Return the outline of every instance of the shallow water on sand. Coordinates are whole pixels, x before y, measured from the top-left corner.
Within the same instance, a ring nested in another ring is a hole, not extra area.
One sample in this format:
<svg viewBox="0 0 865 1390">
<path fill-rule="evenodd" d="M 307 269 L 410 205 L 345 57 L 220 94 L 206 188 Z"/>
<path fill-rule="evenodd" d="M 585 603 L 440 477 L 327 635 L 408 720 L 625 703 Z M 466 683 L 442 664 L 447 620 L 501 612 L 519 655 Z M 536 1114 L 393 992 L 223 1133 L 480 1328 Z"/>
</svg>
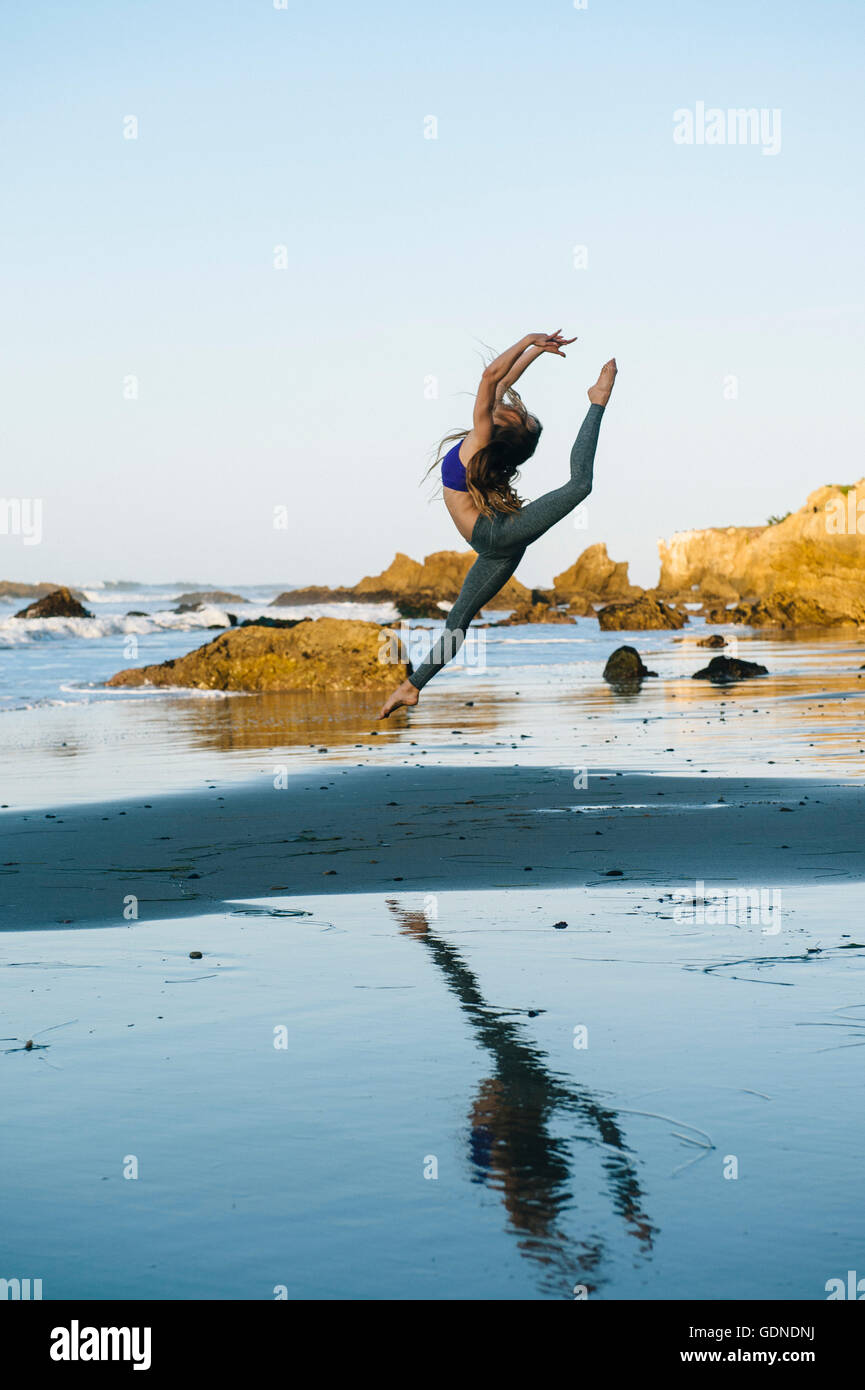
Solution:
<svg viewBox="0 0 865 1390">
<path fill-rule="evenodd" d="M 690 678 L 714 654 L 695 645 L 707 629 L 697 622 L 686 632 L 598 633 L 596 622 L 584 618 L 568 628 L 524 627 L 489 633 L 485 669 L 454 665 L 426 689 L 418 706 L 378 723 L 381 694 L 259 695 L 76 688 L 62 703 L 7 710 L 0 715 L 0 770 L 6 805 L 59 805 L 276 774 L 277 770 L 336 760 L 343 765 L 404 765 L 423 760 L 456 763 L 605 766 L 730 774 L 774 770 L 861 777 L 865 772 L 865 646 L 856 634 L 765 635 L 726 630 L 740 655 L 768 666 L 769 675 L 724 688 Z M 601 675 L 606 656 L 622 643 L 635 644 L 657 677 L 629 694 L 610 688 Z M 120 663 L 118 654 L 103 656 L 98 679 L 105 679 Z M 194 645 L 188 634 L 172 634 L 174 656 Z"/>
<path fill-rule="evenodd" d="M 572 1298 L 577 1285 L 594 1298 L 825 1298 L 824 1283 L 860 1263 L 865 1224 L 860 1198 L 863 1128 L 860 1049 L 865 1043 L 859 887 L 799 888 L 786 896 L 782 929 L 677 922 L 658 891 L 611 885 L 588 890 L 451 893 L 269 900 L 199 919 L 87 931 L 4 936 L 2 956 L 6 1132 L 0 1169 L 3 1268 L 43 1280 L 44 1297 L 271 1298 L 281 1285 L 291 1298 Z"/>
</svg>

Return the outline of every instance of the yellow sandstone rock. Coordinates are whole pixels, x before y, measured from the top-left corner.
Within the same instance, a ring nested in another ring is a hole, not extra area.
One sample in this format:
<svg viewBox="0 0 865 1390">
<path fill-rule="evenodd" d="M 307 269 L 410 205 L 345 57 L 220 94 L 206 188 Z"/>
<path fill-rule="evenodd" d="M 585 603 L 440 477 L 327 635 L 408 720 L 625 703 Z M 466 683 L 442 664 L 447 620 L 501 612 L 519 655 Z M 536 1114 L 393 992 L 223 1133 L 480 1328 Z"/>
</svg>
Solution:
<svg viewBox="0 0 865 1390">
<path fill-rule="evenodd" d="M 431 554 L 421 563 L 400 552 L 381 574 L 365 577 L 353 586 L 333 588 L 315 586 L 282 593 L 273 601 L 273 606 L 290 606 L 326 602 L 397 602 L 402 596 L 411 601 L 420 595 L 429 600 L 451 602 L 457 597 L 466 574 L 477 557 L 474 551 L 443 551 Z M 513 577 L 486 607 L 508 609 L 530 600 L 530 590 Z"/>
<path fill-rule="evenodd" d="M 475 551 L 440 551 L 426 556 L 422 564 L 401 553 L 397 554 L 390 566 L 379 575 L 364 577 L 353 589 L 359 599 L 375 593 L 387 593 L 396 596 L 417 591 L 434 594 L 439 599 L 452 602 L 458 595 L 466 574 L 477 557 Z M 531 602 L 531 591 L 513 577 L 486 607 L 493 608 L 514 608 L 518 603 Z"/>
<path fill-rule="evenodd" d="M 557 601 L 568 601 L 582 597 L 612 600 L 619 599 L 638 598 L 643 591 L 629 582 L 628 562 L 615 562 L 609 557 L 605 543 L 599 542 L 585 549 L 572 566 L 554 578 L 554 588 Z"/>
<path fill-rule="evenodd" d="M 388 632 L 375 623 L 340 619 L 301 620 L 292 627 L 245 626 L 233 629 L 182 657 L 154 665 L 120 671 L 106 683 L 110 686 L 136 686 L 146 684 L 163 687 L 181 687 L 236 691 L 359 691 L 394 687 L 407 677 L 408 669 Z"/>
<path fill-rule="evenodd" d="M 669 595 L 698 586 L 708 595 L 721 580 L 739 596 L 788 602 L 799 600 L 809 606 L 815 620 L 833 622 L 843 618 L 865 623 L 865 477 L 853 486 L 827 485 L 812 492 L 803 508 L 766 527 L 729 527 L 681 532 L 659 543 L 661 562 L 660 591 Z"/>
</svg>

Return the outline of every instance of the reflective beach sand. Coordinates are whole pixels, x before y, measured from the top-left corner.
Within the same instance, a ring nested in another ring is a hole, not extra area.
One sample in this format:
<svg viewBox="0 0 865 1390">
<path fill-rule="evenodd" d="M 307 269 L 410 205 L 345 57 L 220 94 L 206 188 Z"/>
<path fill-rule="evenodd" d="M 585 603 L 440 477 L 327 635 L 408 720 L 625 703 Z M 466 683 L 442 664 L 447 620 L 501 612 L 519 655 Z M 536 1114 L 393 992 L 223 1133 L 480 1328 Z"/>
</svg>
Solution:
<svg viewBox="0 0 865 1390">
<path fill-rule="evenodd" d="M 15 938 L 3 948 L 4 1015 L 19 1033 L 2 1058 L 6 1102 L 16 1121 L 3 1146 L 1 1212 L 5 1263 L 43 1278 L 46 1297 L 270 1298 L 283 1286 L 290 1298 L 574 1298 L 677 1298 L 821 1298 L 826 1280 L 856 1265 L 864 1232 L 860 1217 L 862 950 L 851 947 L 861 918 L 861 892 L 850 888 L 798 890 L 779 938 L 756 926 L 699 928 L 676 924 L 656 895 L 610 885 L 592 890 L 350 897 L 237 905 L 232 915 Z M 34 1051 L 19 1050 L 32 1029 Z"/>
</svg>

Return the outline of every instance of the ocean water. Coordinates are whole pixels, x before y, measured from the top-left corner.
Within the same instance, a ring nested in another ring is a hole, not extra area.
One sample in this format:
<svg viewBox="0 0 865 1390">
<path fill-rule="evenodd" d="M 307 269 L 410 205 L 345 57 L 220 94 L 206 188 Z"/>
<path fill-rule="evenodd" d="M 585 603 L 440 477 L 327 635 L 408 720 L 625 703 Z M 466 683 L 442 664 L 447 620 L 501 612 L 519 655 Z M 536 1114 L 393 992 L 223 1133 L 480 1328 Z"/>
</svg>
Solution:
<svg viewBox="0 0 865 1390">
<path fill-rule="evenodd" d="M 397 616 L 392 606 L 384 604 L 316 605 L 307 608 L 271 606 L 280 591 L 275 587 L 247 586 L 242 604 L 207 605 L 200 611 L 175 613 L 180 593 L 201 590 L 236 592 L 227 585 L 123 585 L 80 586 L 83 605 L 93 613 L 93 618 L 16 619 L 14 615 L 33 600 L 0 600 L 0 710 L 112 697 L 100 687 L 113 673 L 128 666 L 151 664 L 187 653 L 230 626 L 229 611 L 240 622 L 253 617 L 349 616 L 381 622 Z"/>
</svg>

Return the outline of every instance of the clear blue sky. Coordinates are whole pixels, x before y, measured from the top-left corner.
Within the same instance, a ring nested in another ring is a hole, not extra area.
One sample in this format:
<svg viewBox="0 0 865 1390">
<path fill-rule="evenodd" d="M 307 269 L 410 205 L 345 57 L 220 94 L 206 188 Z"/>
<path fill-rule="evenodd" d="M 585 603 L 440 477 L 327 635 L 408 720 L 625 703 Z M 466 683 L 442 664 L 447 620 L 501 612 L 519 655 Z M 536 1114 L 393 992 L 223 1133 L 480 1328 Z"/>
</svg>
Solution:
<svg viewBox="0 0 865 1390">
<path fill-rule="evenodd" d="M 525 380 L 525 397 L 546 425 L 541 448 L 522 476 L 522 494 L 533 497 L 562 481 L 588 385 L 607 356 L 617 355 L 621 374 L 603 431 L 586 531 L 563 524 L 530 551 L 519 573 L 526 582 L 545 583 L 587 544 L 603 539 L 644 584 L 656 579 L 656 538 L 690 526 L 755 522 L 799 505 L 814 487 L 863 475 L 863 7 L 860 0 L 664 3 L 477 0 L 473 4 L 335 3 L 204 0 L 5 2 L 2 61 L 2 249 L 5 278 L 2 389 L 3 495 L 44 498 L 44 541 L 37 547 L 0 535 L 0 578 L 188 578 L 224 582 L 350 582 L 387 564 L 397 548 L 416 556 L 461 545 L 442 507 L 418 484 L 436 437 L 467 420 L 483 342 L 501 348 L 525 333 L 561 327 L 580 336 L 566 362 L 544 357 Z M 697 105 L 781 109 L 782 149 L 673 144 L 673 111 Z M 291 508 L 288 531 L 271 525 L 277 505 Z M 289 269 L 273 269 L 275 245 L 288 246 Z M 126 376 L 139 378 L 139 400 L 123 400 Z M 139 139 L 123 139 L 123 118 L 137 116 Z M 723 398 L 726 375 L 738 377 L 738 400 Z M 588 246 L 588 268 L 573 268 L 576 244 Z M 438 377 L 439 399 L 424 399 L 424 378 Z M 426 115 L 438 118 L 438 139 L 423 139 Z"/>
</svg>

